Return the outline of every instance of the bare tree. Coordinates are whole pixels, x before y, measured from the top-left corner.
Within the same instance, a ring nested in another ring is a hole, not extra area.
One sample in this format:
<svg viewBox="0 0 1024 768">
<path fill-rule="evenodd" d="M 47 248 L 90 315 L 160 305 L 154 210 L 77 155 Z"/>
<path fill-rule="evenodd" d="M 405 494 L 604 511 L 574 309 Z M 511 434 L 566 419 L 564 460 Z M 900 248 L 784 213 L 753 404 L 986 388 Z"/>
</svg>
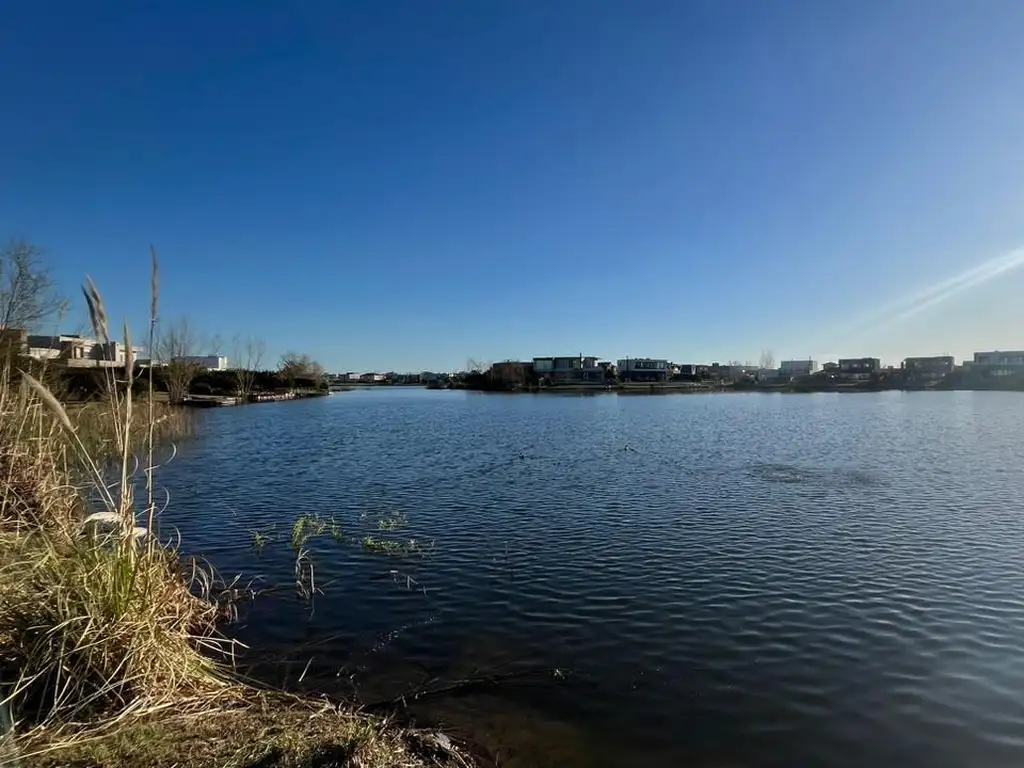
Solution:
<svg viewBox="0 0 1024 768">
<path fill-rule="evenodd" d="M 238 396 L 246 400 L 250 397 L 253 391 L 256 373 L 259 369 L 265 352 L 265 345 L 263 341 L 249 337 L 243 338 L 236 336 L 233 340 L 232 348 L 235 365 L 235 372 L 238 389 Z"/>
<path fill-rule="evenodd" d="M 197 343 L 196 336 L 187 319 L 182 318 L 162 328 L 158 342 L 159 359 L 163 363 L 166 374 L 169 400 L 173 403 L 181 403 L 189 392 L 190 385 L 201 369 L 200 365 L 190 358 L 196 354 Z"/>
<path fill-rule="evenodd" d="M 224 346 L 224 340 L 220 333 L 216 333 L 207 340 L 208 353 L 219 357 L 223 354 Z"/>
<path fill-rule="evenodd" d="M 759 363 L 759 368 L 762 370 L 766 370 L 774 368 L 775 358 L 773 351 L 769 349 L 764 349 L 761 353 Z"/>
<path fill-rule="evenodd" d="M 42 261 L 42 250 L 33 244 L 20 240 L 12 240 L 0 248 L 0 331 L 10 329 L 34 330 L 44 322 L 62 312 L 68 305 L 57 289 L 55 280 Z"/>
<path fill-rule="evenodd" d="M 294 387 L 297 380 L 308 379 L 318 385 L 322 383 L 325 377 L 325 369 L 321 364 L 306 354 L 290 351 L 282 355 L 279 365 L 280 375 L 288 382 L 290 387 Z"/>
</svg>

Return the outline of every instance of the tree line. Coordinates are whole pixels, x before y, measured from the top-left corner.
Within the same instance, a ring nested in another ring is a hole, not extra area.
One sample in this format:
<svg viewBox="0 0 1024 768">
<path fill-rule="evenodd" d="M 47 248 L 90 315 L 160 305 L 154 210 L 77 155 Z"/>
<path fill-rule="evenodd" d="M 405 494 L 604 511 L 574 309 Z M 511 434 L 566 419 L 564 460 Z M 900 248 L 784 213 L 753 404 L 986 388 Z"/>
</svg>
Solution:
<svg viewBox="0 0 1024 768">
<path fill-rule="evenodd" d="M 205 338 L 192 325 L 186 317 L 165 322 L 154 320 L 149 355 L 158 389 L 166 392 L 171 403 L 181 403 L 188 394 L 208 393 L 233 395 L 250 400 L 256 392 L 286 388 L 327 388 L 324 367 L 310 355 L 295 351 L 284 352 L 273 369 L 265 367 L 266 343 L 250 335 L 235 335 L 226 345 L 220 333 Z M 11 240 L 0 247 L 0 338 L 5 358 L 22 354 L 10 344 L 14 332 L 59 334 L 61 326 L 68 321 L 69 300 L 62 293 L 40 247 L 26 240 Z M 91 371 L 52 366 L 54 375 L 64 378 L 65 390 L 88 393 Z M 202 354 L 217 356 L 227 355 L 230 368 L 226 371 L 210 371 L 193 359 Z M 22 361 L 21 367 L 39 368 L 38 361 Z M 154 282 L 157 274 L 154 254 Z M 141 360 L 135 366 L 146 365 Z"/>
</svg>

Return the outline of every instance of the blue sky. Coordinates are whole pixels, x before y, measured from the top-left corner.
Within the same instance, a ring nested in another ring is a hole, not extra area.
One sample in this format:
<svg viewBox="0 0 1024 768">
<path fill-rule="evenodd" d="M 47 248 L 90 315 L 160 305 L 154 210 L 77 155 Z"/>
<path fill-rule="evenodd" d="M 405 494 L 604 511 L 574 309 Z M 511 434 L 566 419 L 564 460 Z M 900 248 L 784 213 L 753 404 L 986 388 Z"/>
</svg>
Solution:
<svg viewBox="0 0 1024 768">
<path fill-rule="evenodd" d="M 743 1 L 414 2 L 39 2 L 6 7 L 0 36 L 0 238 L 23 237 L 40 244 L 69 293 L 88 271 L 102 288 L 111 316 L 126 315 L 141 333 L 148 305 L 148 246 L 154 244 L 162 257 L 162 319 L 185 316 L 206 334 L 251 334 L 265 339 L 271 360 L 288 347 L 311 353 L 332 369 L 447 369 L 466 363 L 546 354 L 651 355 L 692 362 L 756 359 L 765 347 L 781 357 L 877 354 L 892 362 L 905 355 L 1024 347 L 1024 272 L 1013 253 L 1024 244 L 1024 6 L 1018 0 L 831 2 Z"/>
</svg>

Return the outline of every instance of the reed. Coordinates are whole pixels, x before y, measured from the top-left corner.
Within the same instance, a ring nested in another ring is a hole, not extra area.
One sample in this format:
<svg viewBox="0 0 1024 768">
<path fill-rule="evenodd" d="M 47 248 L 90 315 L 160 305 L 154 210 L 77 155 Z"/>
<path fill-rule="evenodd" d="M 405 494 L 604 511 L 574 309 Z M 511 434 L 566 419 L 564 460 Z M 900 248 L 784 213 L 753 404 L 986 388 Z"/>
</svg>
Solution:
<svg viewBox="0 0 1024 768">
<path fill-rule="evenodd" d="M 127 326 L 122 336 L 129 353 L 123 371 L 108 369 L 105 402 L 65 407 L 48 387 L 28 373 L 0 375 L 0 679 L 3 704 L 13 712 L 19 729 L 48 728 L 56 724 L 142 713 L 165 705 L 168 701 L 216 693 L 234 685 L 223 659 L 230 656 L 232 644 L 215 631 L 220 608 L 209 593 L 216 581 L 211 573 L 184 567 L 175 548 L 156 539 L 152 515 L 140 526 L 134 494 L 139 450 L 151 455 L 155 441 L 187 431 L 186 421 L 168 409 L 148 404 L 141 419 L 132 392 L 134 363 Z M 90 279 L 83 290 L 96 337 L 109 340 L 107 312 L 99 289 Z"/>
</svg>

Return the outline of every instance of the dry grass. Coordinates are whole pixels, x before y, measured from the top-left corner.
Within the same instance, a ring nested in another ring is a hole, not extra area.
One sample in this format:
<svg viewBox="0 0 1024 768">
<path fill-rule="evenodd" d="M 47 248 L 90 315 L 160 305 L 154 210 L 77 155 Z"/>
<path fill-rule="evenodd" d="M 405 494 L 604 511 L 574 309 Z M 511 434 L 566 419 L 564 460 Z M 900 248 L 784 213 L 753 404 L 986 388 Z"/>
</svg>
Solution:
<svg viewBox="0 0 1024 768">
<path fill-rule="evenodd" d="M 66 406 L 68 412 L 75 424 L 78 434 L 90 456 L 95 457 L 118 457 L 120 453 L 119 437 L 110 427 L 117 422 L 109 399 Z M 193 415 L 191 411 L 156 400 L 152 402 L 147 398 L 135 404 L 136 411 L 147 414 L 152 410 L 153 439 L 156 444 L 180 440 L 194 435 Z M 144 454 L 148 446 L 150 423 L 148 418 L 134 418 L 129 425 L 129 443 L 135 453 Z"/>
<path fill-rule="evenodd" d="M 480 757 L 474 757 L 440 733 L 399 727 L 388 721 L 345 710 L 329 704 L 259 693 L 247 701 L 225 702 L 218 709 L 200 714 L 163 712 L 130 719 L 105 732 L 79 732 L 71 728 L 23 743 L 22 762 L 34 768 L 85 768 L 95 766 L 131 766 L 139 768 L 174 768 L 185 766 L 219 768 L 321 768 L 348 766 L 364 768 L 419 768 L 424 765 L 439 768 L 468 768 L 480 765 Z M 53 738 L 60 740 L 59 748 L 54 750 Z"/>
<path fill-rule="evenodd" d="M 44 384 L 24 372 L 19 379 L 10 369 L 0 380 L 0 680 L 3 700 L 23 730 L 158 709 L 173 700 L 215 694 L 232 686 L 229 671 L 211 658 L 229 652 L 231 644 L 216 635 L 218 606 L 208 598 L 213 575 L 193 569 L 187 576 L 173 549 L 160 543 L 138 519 L 151 523 L 154 509 L 151 492 L 141 510 L 134 499 L 140 464 L 135 454 L 169 431 L 181 427 L 167 413 L 139 419 L 132 394 L 132 359 L 122 371 L 108 371 L 106 402 L 67 409 Z M 90 280 L 84 291 L 97 338 L 108 340 L 107 316 L 99 291 Z M 143 475 L 150 475 L 149 462 L 141 462 Z M 125 327 L 124 346 L 132 347 Z"/>
<path fill-rule="evenodd" d="M 188 428 L 175 411 L 154 401 L 151 380 L 147 402 L 134 402 L 131 359 L 122 371 L 109 371 L 106 402 L 66 408 L 45 385 L 28 375 L 0 374 L 0 765 L 14 752 L 19 764 L 51 766 L 274 766 L 353 765 L 369 768 L 472 765 L 442 736 L 402 730 L 379 719 L 254 690 L 238 681 L 229 662 L 233 645 L 216 632 L 225 609 L 211 596 L 215 575 L 192 564 L 186 568 L 175 549 L 153 533 L 158 512 L 154 499 L 153 445 Z M 109 339 L 107 312 L 98 289 L 90 280 L 83 290 L 97 338 Z M 156 264 L 155 257 L 150 344 L 156 320 Z M 144 498 L 136 499 L 136 487 L 144 488 Z M 125 327 L 124 343 L 130 349 L 131 340 Z"/>
</svg>

